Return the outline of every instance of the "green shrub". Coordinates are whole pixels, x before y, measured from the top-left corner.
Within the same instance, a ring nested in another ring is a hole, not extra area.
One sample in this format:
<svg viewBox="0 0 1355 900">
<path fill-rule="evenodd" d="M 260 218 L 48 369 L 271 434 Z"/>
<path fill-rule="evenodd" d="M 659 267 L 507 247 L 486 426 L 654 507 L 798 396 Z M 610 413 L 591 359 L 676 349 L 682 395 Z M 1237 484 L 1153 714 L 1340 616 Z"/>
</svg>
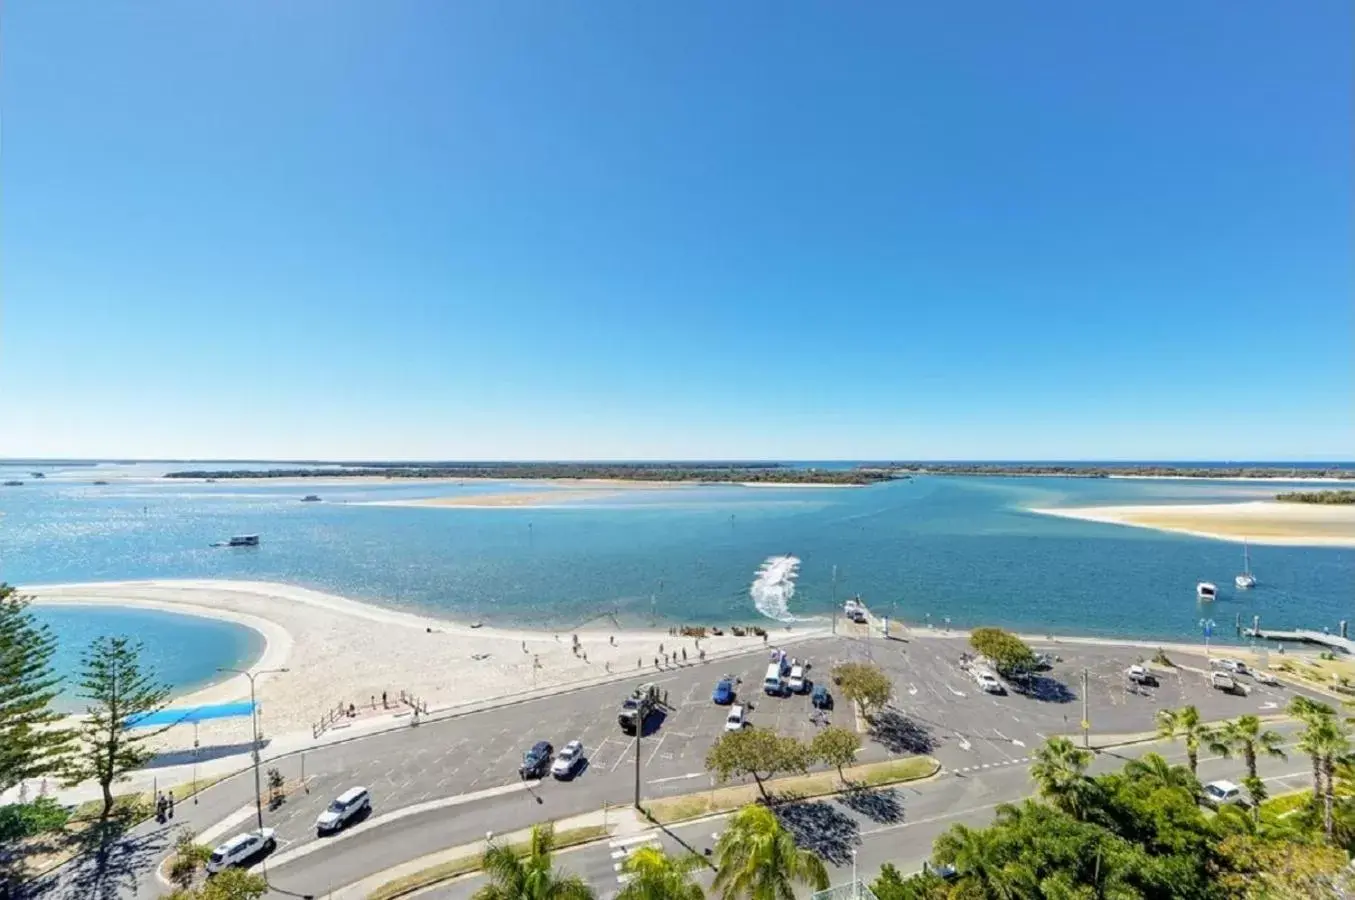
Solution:
<svg viewBox="0 0 1355 900">
<path fill-rule="evenodd" d="M 65 825 L 69 817 L 69 812 L 51 797 L 41 797 L 29 803 L 12 804 L 0 808 L 0 841 L 16 840 L 60 829 Z"/>
</svg>

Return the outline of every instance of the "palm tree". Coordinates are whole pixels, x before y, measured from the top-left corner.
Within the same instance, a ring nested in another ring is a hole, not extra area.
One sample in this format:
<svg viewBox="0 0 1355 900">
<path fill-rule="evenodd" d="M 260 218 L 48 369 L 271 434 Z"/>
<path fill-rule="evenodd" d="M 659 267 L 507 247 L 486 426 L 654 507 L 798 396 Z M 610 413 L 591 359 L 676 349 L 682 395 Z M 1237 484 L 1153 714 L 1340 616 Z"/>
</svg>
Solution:
<svg viewBox="0 0 1355 900">
<path fill-rule="evenodd" d="M 937 838 L 933 846 L 935 863 L 952 866 L 957 873 L 956 896 L 1002 900 L 1011 900 L 1038 895 L 1036 879 L 1017 859 L 1014 865 L 1004 861 L 998 829 L 975 829 L 957 823 Z M 1019 807 L 1009 807 L 1004 811 L 1014 818 L 1022 814 Z"/>
<path fill-rule="evenodd" d="M 532 827 L 527 853 L 522 857 L 511 847 L 491 843 L 485 851 L 482 867 L 490 882 L 473 894 L 474 900 L 594 900 L 593 890 L 579 876 L 557 872 L 551 865 L 551 852 L 554 840 L 554 829 L 549 823 Z"/>
<path fill-rule="evenodd" d="M 771 810 L 762 805 L 750 804 L 734 815 L 716 844 L 717 870 L 712 888 L 725 900 L 793 900 L 795 882 L 805 883 L 815 890 L 825 890 L 830 880 L 823 862 L 813 851 L 798 849 L 792 834 L 783 828 Z"/>
<path fill-rule="evenodd" d="M 704 861 L 694 854 L 678 857 L 670 856 L 658 847 L 644 846 L 634 851 L 624 862 L 622 871 L 632 877 L 617 896 L 616 900 L 702 900 L 704 895 L 701 887 L 692 880 L 692 873 L 704 865 Z"/>
<path fill-rule="evenodd" d="M 1091 784 L 1085 773 L 1093 758 L 1091 751 L 1078 748 L 1067 738 L 1051 737 L 1036 751 L 1030 774 L 1039 786 L 1039 793 L 1057 808 L 1080 820 L 1086 810 Z"/>
<path fill-rule="evenodd" d="M 1323 781 L 1323 813 L 1324 833 L 1329 843 L 1333 837 L 1333 810 L 1336 792 L 1335 784 L 1338 767 L 1344 768 L 1351 761 L 1343 758 L 1351 749 L 1351 743 L 1343 727 L 1333 718 L 1311 724 L 1312 735 L 1305 729 L 1305 737 L 1309 738 L 1306 748 L 1320 752 Z"/>
<path fill-rule="evenodd" d="M 1210 750 L 1226 758 L 1237 752 L 1242 754 L 1247 771 L 1247 777 L 1257 779 L 1257 754 L 1264 754 L 1272 758 L 1285 759 L 1286 755 L 1281 748 L 1285 740 L 1280 734 L 1272 730 L 1262 730 L 1262 724 L 1257 716 L 1248 714 L 1226 724 L 1209 739 Z"/>
<path fill-rule="evenodd" d="M 1185 766 L 1173 766 L 1163 757 L 1156 753 L 1147 753 L 1142 757 L 1130 760 L 1125 764 L 1124 773 L 1138 781 L 1149 783 L 1156 789 L 1178 789 L 1186 792 L 1195 798 L 1199 793 L 1199 781 Z"/>
<path fill-rule="evenodd" d="M 1198 775 L 1198 755 L 1200 744 L 1207 744 L 1212 738 L 1213 730 L 1202 722 L 1195 706 L 1185 706 L 1178 710 L 1163 709 L 1157 713 L 1157 732 L 1159 737 L 1168 740 L 1183 739 L 1186 747 L 1188 767 L 1192 775 Z"/>
<path fill-rule="evenodd" d="M 1306 725 L 1296 744 L 1296 749 L 1309 755 L 1311 761 L 1313 774 L 1313 795 L 1315 800 L 1322 796 L 1322 742 L 1318 733 L 1322 722 L 1335 718 L 1335 712 L 1329 705 L 1315 701 L 1305 696 L 1297 695 L 1291 700 L 1287 707 L 1287 712 Z"/>
</svg>

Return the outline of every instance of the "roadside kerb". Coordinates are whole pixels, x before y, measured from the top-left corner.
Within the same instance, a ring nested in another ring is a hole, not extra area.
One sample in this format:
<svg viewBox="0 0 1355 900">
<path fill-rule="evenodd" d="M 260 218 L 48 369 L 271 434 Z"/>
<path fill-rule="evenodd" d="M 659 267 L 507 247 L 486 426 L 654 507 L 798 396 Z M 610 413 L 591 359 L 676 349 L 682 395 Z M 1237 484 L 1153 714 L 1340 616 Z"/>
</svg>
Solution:
<svg viewBox="0 0 1355 900">
<path fill-rule="evenodd" d="M 594 687 L 643 676 L 647 670 L 632 672 L 615 672 L 598 678 L 498 696 L 462 705 L 442 708 L 442 716 L 436 711 L 419 720 L 419 725 L 440 723 L 492 709 L 521 704 L 543 698 L 567 695 Z M 396 732 L 416 726 L 409 722 L 402 722 L 388 727 L 374 728 L 357 733 L 335 735 L 333 740 L 318 739 L 306 746 L 269 755 L 260 752 L 260 764 L 286 759 L 319 749 L 360 741 L 369 737 Z M 715 660 L 766 651 L 755 647 L 743 647 L 706 655 L 706 660 L 669 667 L 664 672 L 700 667 Z M 195 793 L 201 795 L 249 773 L 254 765 L 248 755 L 243 753 L 239 769 L 219 776 L 217 780 Z M 781 645 L 834 637 L 831 633 L 815 631 L 787 636 L 776 643 Z M 36 879 L 48 876 L 86 855 L 78 854 L 31 877 Z M 128 831 L 152 820 L 152 813 L 129 826 Z"/>
<path fill-rule="evenodd" d="M 408 886 L 392 888 L 378 894 L 387 900 L 420 892 L 438 884 L 478 872 L 480 867 L 475 863 L 484 853 L 490 841 L 505 846 L 527 841 L 533 828 L 529 827 L 444 849 L 389 868 L 326 894 L 326 900 L 364 900 L 396 881 L 409 880 Z M 556 845 L 556 849 L 563 850 L 586 846 L 616 835 L 633 835 L 647 830 L 630 807 L 609 807 L 552 822 L 558 837 L 563 836 L 565 842 Z M 429 871 L 443 866 L 451 867 L 453 871 L 443 877 L 437 877 Z M 568 832 L 578 832 L 578 840 L 569 841 Z M 417 878 L 423 872 L 429 872 L 428 880 Z M 455 864 L 465 862 L 464 868 Z"/>
<path fill-rule="evenodd" d="M 930 757 L 918 756 L 899 758 L 845 768 L 841 780 L 833 769 L 769 780 L 763 783 L 773 807 L 817 797 L 833 796 L 859 789 L 871 789 L 932 778 L 942 770 L 941 763 Z M 746 783 L 655 800 L 648 803 L 644 810 L 646 817 L 657 825 L 674 825 L 722 814 L 751 802 L 764 802 L 756 783 Z M 917 771 L 875 781 L 870 780 L 872 774 L 886 772 L 892 767 L 909 768 L 911 763 Z M 777 800 L 777 793 L 786 793 L 786 797 Z M 860 779 L 860 783 L 852 784 L 853 778 Z M 684 811 L 684 804 L 691 808 L 690 812 Z"/>
</svg>

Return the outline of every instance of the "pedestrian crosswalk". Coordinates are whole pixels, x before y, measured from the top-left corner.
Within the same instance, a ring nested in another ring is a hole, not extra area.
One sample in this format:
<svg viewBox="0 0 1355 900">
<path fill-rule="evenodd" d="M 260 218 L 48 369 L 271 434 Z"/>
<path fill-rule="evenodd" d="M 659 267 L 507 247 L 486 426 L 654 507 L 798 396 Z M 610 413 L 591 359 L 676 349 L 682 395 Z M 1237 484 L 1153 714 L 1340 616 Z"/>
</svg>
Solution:
<svg viewBox="0 0 1355 900">
<path fill-rule="evenodd" d="M 656 832 L 650 832 L 645 834 L 615 839 L 609 842 L 610 854 L 613 861 L 613 868 L 618 883 L 623 886 L 632 880 L 633 876 L 622 871 L 626 859 L 639 848 L 646 846 L 662 847 Z"/>
</svg>

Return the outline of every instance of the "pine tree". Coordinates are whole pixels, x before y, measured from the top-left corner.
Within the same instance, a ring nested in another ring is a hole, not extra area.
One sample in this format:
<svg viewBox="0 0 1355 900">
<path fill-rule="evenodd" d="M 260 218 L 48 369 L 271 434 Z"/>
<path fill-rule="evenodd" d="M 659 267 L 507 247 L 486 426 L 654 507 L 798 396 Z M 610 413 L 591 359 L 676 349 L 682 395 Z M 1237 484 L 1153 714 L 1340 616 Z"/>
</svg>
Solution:
<svg viewBox="0 0 1355 900">
<path fill-rule="evenodd" d="M 142 667 L 140 657 L 142 645 L 124 637 L 100 637 L 92 642 L 83 656 L 79 697 L 89 701 L 86 719 L 81 728 L 83 747 L 73 780 L 95 779 L 101 785 L 104 803 L 101 818 L 106 819 L 113 808 L 112 784 L 127 779 L 127 773 L 145 764 L 155 755 L 145 742 L 165 730 L 133 729 L 137 721 L 165 707 L 170 690 Z"/>
<path fill-rule="evenodd" d="M 56 639 L 47 626 L 38 624 L 28 610 L 28 600 L 18 595 L 13 587 L 0 582 L 0 793 L 26 780 L 63 774 L 74 748 L 74 731 L 57 727 L 62 717 L 50 705 L 58 694 L 61 680 L 54 672 L 51 661 L 56 648 Z"/>
</svg>

